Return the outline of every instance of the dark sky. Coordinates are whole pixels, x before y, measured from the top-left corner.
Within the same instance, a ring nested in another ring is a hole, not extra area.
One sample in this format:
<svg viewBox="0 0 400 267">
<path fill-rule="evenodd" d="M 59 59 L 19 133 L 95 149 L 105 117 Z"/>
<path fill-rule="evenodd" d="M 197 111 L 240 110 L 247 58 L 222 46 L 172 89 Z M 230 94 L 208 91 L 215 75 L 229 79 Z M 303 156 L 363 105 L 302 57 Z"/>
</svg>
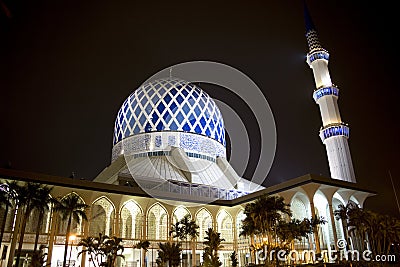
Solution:
<svg viewBox="0 0 400 267">
<path fill-rule="evenodd" d="M 318 136 L 321 121 L 318 107 L 312 99 L 312 92 L 315 86 L 311 70 L 305 62 L 306 46 L 302 1 L 287 0 L 273 1 L 231 1 L 224 3 L 217 1 L 178 2 L 174 1 L 36 1 L 0 0 L 2 4 L 0 32 L 0 126 L 0 164 L 5 167 L 10 161 L 13 168 L 69 177 L 73 170 L 80 177 L 92 179 L 110 163 L 114 119 L 124 99 L 145 80 L 155 73 L 172 65 L 189 61 L 206 60 L 224 63 L 244 72 L 261 88 L 274 114 L 278 139 L 276 157 L 265 184 L 269 185 L 309 173 L 330 176 L 325 149 Z M 367 200 L 365 208 L 400 216 L 389 175 L 391 171 L 397 193 L 400 188 L 399 145 L 399 102 L 397 24 L 395 2 L 379 1 L 374 2 L 338 0 L 321 1 L 309 0 L 308 5 L 322 44 L 331 53 L 330 66 L 331 79 L 340 89 L 339 105 L 342 118 L 352 128 L 349 142 L 358 183 L 378 192 L 378 196 Z M 228 103 L 239 102 L 215 87 L 204 85 L 204 90 L 214 97 Z M 250 161 L 245 177 L 250 177 L 255 163 Z M 249 110 L 238 111 L 246 118 Z M 251 156 L 257 158 L 256 148 Z M 10 13 L 5 12 L 4 5 Z"/>
</svg>

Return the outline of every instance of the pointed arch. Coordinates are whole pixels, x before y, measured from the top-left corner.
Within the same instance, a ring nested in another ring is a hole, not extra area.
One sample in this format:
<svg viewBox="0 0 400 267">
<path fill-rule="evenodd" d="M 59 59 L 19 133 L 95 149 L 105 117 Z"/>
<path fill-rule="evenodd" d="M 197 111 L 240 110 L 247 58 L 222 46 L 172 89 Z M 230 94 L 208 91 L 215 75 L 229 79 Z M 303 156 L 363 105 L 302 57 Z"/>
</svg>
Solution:
<svg viewBox="0 0 400 267">
<path fill-rule="evenodd" d="M 143 222 L 143 211 L 139 204 L 135 201 L 131 199 L 125 202 L 122 206 L 120 212 L 120 237 L 127 239 L 135 239 L 139 240 L 142 238 Z"/>
<path fill-rule="evenodd" d="M 353 195 L 352 195 L 349 200 L 350 201 L 354 202 L 358 207 L 362 208 L 362 206 L 357 198 Z"/>
<path fill-rule="evenodd" d="M 92 236 L 96 236 L 100 233 L 107 235 L 113 235 L 113 225 L 115 213 L 115 206 L 109 198 L 105 196 L 101 196 L 94 200 L 91 205 L 91 209 L 89 230 L 89 234 Z"/>
<path fill-rule="evenodd" d="M 211 214 L 207 209 L 203 207 L 197 211 L 195 218 L 196 218 L 196 223 L 199 227 L 199 235 L 198 240 L 200 241 L 204 241 L 205 239 L 203 238 L 207 235 L 206 234 L 205 232 L 209 229 L 207 228 L 213 228 L 213 219 Z"/>
<path fill-rule="evenodd" d="M 49 229 L 50 229 L 51 217 L 52 208 L 50 204 L 51 203 L 47 203 L 47 207 L 44 207 L 42 217 L 40 222 L 38 221 L 40 217 L 40 212 L 38 208 L 34 208 L 31 212 L 31 213 L 26 223 L 26 227 L 25 232 L 28 233 L 32 233 L 30 234 L 36 233 L 38 223 L 40 224 L 39 229 L 39 233 L 42 234 L 48 233 Z M 54 197 L 50 194 L 48 194 L 49 199 Z"/>
<path fill-rule="evenodd" d="M 61 200 L 67 197 L 68 196 L 73 194 L 74 195 L 78 196 L 78 197 L 82 203 L 86 204 L 86 202 L 84 200 L 77 192 L 73 191 L 65 195 L 61 198 Z"/>
<path fill-rule="evenodd" d="M 172 213 L 172 223 L 174 224 L 179 221 L 183 218 L 188 215 L 192 218 L 192 216 L 189 210 L 185 207 L 181 205 L 175 208 Z"/>
<path fill-rule="evenodd" d="M 233 219 L 231 215 L 224 209 L 221 209 L 218 213 L 216 217 L 217 227 L 217 231 L 221 234 L 221 238 L 225 239 L 225 242 L 233 242 Z"/>
<path fill-rule="evenodd" d="M 147 217 L 147 238 L 150 240 L 167 240 L 168 236 L 168 214 L 166 208 L 158 202 L 156 203 L 155 203 L 148 209 L 146 219 Z"/>
<path fill-rule="evenodd" d="M 335 192 L 332 198 L 333 201 L 335 199 L 341 203 L 338 203 L 344 205 L 348 204 L 346 202 L 341 195 L 337 192 Z"/>
<path fill-rule="evenodd" d="M 82 234 L 83 230 L 83 223 L 81 219 L 79 223 L 73 218 L 72 217 L 71 228 L 71 233 L 78 235 Z M 61 216 L 59 215 L 58 214 L 59 224 L 59 225 L 57 233 L 64 236 L 66 234 L 67 222 L 66 220 L 62 220 Z M 74 191 L 71 192 L 63 196 L 61 199 L 62 200 L 65 198 L 70 195 L 77 195 L 81 203 L 86 204 L 86 203 L 82 197 L 77 193 Z"/>
<path fill-rule="evenodd" d="M 337 237 L 337 239 L 345 239 L 345 237 L 343 229 L 343 224 L 342 219 L 337 220 L 335 217 L 335 225 Z M 337 210 L 339 210 L 339 205 L 343 205 L 345 206 L 343 199 L 339 196 L 341 195 L 337 195 L 339 197 L 336 197 L 336 193 L 334 194 L 332 201 L 332 209 L 334 213 Z"/>
</svg>

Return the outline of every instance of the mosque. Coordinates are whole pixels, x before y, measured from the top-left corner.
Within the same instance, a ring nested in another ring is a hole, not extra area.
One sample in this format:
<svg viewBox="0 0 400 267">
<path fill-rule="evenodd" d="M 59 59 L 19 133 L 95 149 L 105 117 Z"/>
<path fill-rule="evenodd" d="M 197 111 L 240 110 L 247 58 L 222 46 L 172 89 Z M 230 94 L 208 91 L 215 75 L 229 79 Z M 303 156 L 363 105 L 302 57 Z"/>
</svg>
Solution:
<svg viewBox="0 0 400 267">
<path fill-rule="evenodd" d="M 140 86 L 123 102 L 115 121 L 111 164 L 107 167 L 92 181 L 72 179 L 9 169 L 0 169 L 0 179 L 6 180 L 34 181 L 54 187 L 51 196 L 60 197 L 75 193 L 90 207 L 87 211 L 89 221 L 73 222 L 73 236 L 70 245 L 69 260 L 77 266 L 94 266 L 84 255 L 78 257 L 77 244 L 81 238 L 101 233 L 123 237 L 125 260 L 120 262 L 120 266 L 145 267 L 155 266 L 157 256 L 158 242 L 165 242 L 170 239 L 169 232 L 170 226 L 188 214 L 199 226 L 199 235 L 194 250 L 184 248 L 182 258 L 190 266 L 201 265 L 205 232 L 210 227 L 218 231 L 225 240 L 219 253 L 223 266 L 230 266 L 229 255 L 234 251 L 238 253 L 239 267 L 249 263 L 249 240 L 239 235 L 245 205 L 264 193 L 281 196 L 291 205 L 293 217 L 299 219 L 310 218 L 316 215 L 323 216 L 329 222 L 321 226 L 319 233 L 313 236 L 314 249 L 324 249 L 336 246 L 338 240 L 344 238 L 342 223 L 334 218 L 333 211 L 341 204 L 353 201 L 362 207 L 366 198 L 375 193 L 359 187 L 356 182 L 348 144 L 349 128 L 341 119 L 337 102 L 339 90 L 331 81 L 328 68 L 329 54 L 320 44 L 315 28 L 306 9 L 305 16 L 308 47 L 307 62 L 313 72 L 316 86 L 313 97 L 320 108 L 323 126 L 320 131 L 321 140 L 326 147 L 331 178 L 309 174 L 266 188 L 239 176 L 227 159 L 225 132 L 223 116 L 214 100 L 198 86 L 178 78 L 172 77 L 151 81 Z M 50 210 L 43 221 L 38 243 L 48 245 L 48 262 L 54 267 L 62 265 L 66 228 L 66 223 Z M 16 244 L 20 217 L 14 211 L 6 214 L 3 209 L 1 218 L 7 220 L 1 248 L 1 266 L 12 266 Z M 36 215 L 27 224 L 23 247 L 24 256 L 32 251 L 35 234 L 34 228 Z M 133 246 L 142 240 L 149 240 L 151 244 L 147 254 Z"/>
</svg>

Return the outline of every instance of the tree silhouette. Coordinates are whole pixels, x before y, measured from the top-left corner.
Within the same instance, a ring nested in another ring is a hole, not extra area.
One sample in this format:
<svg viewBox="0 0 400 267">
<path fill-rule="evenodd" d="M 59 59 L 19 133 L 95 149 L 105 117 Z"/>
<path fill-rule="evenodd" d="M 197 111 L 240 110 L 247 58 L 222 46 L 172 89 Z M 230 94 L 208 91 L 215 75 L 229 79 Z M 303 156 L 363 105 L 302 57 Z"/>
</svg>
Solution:
<svg viewBox="0 0 400 267">
<path fill-rule="evenodd" d="M 355 207 L 356 205 L 354 202 L 350 201 L 345 205 L 342 204 L 338 205 L 338 209 L 334 210 L 334 215 L 337 221 L 341 220 L 346 242 L 348 242 L 349 233 L 348 230 L 348 220 L 349 218 L 348 213 L 351 209 Z"/>
<path fill-rule="evenodd" d="M 84 253 L 89 255 L 90 259 L 90 261 L 95 265 L 93 266 L 98 267 L 99 265 L 98 259 L 97 257 L 99 254 L 99 245 L 98 241 L 95 237 L 91 236 L 84 238 L 82 238 L 78 244 L 78 246 L 82 246 L 83 247 L 79 253 L 78 252 L 78 257 L 82 254 Z"/>
<path fill-rule="evenodd" d="M 40 233 L 43 220 L 45 212 L 50 210 L 50 208 L 51 204 L 55 202 L 54 201 L 50 194 L 53 189 L 53 187 L 41 187 L 37 192 L 37 196 L 33 201 L 33 209 L 37 209 L 39 213 L 36 227 L 35 234 L 34 252 L 36 252 Z"/>
<path fill-rule="evenodd" d="M 89 205 L 83 204 L 79 196 L 74 193 L 72 193 L 61 199 L 55 202 L 54 211 L 59 212 L 63 221 L 67 220 L 66 239 L 64 249 L 63 267 L 66 267 L 66 260 L 68 248 L 70 232 L 71 225 L 73 218 L 78 224 L 81 219 L 87 220 L 85 209 L 89 207 Z"/>
<path fill-rule="evenodd" d="M 246 216 L 243 221 L 241 235 L 250 236 L 253 250 L 252 253 L 252 259 L 255 259 L 254 253 L 256 249 L 264 245 L 264 240 L 267 240 L 266 245 L 269 252 L 273 246 L 273 235 L 275 239 L 275 246 L 277 243 L 277 232 L 278 222 L 282 220 L 284 214 L 291 216 L 290 204 L 285 204 L 283 197 L 274 196 L 270 196 L 267 194 L 263 194 L 253 201 L 253 202 L 246 204 L 244 212 Z M 255 236 L 259 240 L 258 244 L 254 241 Z"/>
<path fill-rule="evenodd" d="M 239 263 L 238 262 L 237 255 L 235 251 L 234 251 L 230 254 L 231 266 L 233 267 L 237 267 Z"/>
<path fill-rule="evenodd" d="M 206 232 L 205 241 L 203 242 L 204 246 L 203 261 L 203 266 L 208 267 L 218 267 L 222 265 L 222 263 L 219 259 L 218 255 L 218 251 L 224 247 L 220 244 L 224 241 L 224 239 L 220 237 L 220 233 L 215 232 L 212 228 L 209 228 Z"/>
<path fill-rule="evenodd" d="M 124 247 L 122 244 L 122 238 L 121 238 L 114 236 L 110 237 L 106 236 L 105 241 L 101 244 L 100 245 L 100 250 L 102 251 L 106 258 L 106 262 L 102 265 L 100 266 L 108 267 L 112 267 L 115 265 L 117 258 L 122 258 L 122 259 L 126 258 L 123 255 Z"/>
<path fill-rule="evenodd" d="M 165 242 L 167 243 L 159 243 L 158 257 L 156 260 L 157 265 L 160 267 L 178 267 L 180 263 L 181 259 L 180 260 L 181 248 L 181 243 L 169 242 Z"/>
<path fill-rule="evenodd" d="M 125 258 L 122 254 L 124 250 L 123 242 L 122 238 L 116 237 L 117 236 L 110 237 L 101 233 L 96 237 L 90 236 L 81 240 L 78 244 L 78 246 L 83 246 L 82 250 L 78 253 L 78 257 L 79 256 L 84 253 L 88 254 L 94 266 L 99 267 L 101 266 L 108 267 L 116 266 L 115 265 L 117 258 Z"/>
<path fill-rule="evenodd" d="M 8 213 L 10 208 L 15 206 L 16 197 L 15 192 L 11 190 L 8 184 L 9 183 L 3 183 L 0 187 L 0 207 L 1 207 L 5 209 L 4 213 L 4 217 L 2 221 L 0 233 L 0 248 L 1 246 L 3 237 L 6 225 Z"/>
<path fill-rule="evenodd" d="M 16 255 L 16 259 L 15 266 L 19 266 L 22 248 L 24 237 L 27 221 L 31 213 L 35 206 L 41 196 L 39 193 L 43 190 L 48 190 L 48 188 L 38 183 L 34 183 L 30 182 L 26 183 L 20 183 L 16 181 L 13 181 L 9 183 L 10 190 L 14 191 L 16 196 L 17 204 L 20 211 L 21 211 L 22 217 L 21 221 L 19 222 L 20 227 L 16 227 L 16 229 L 19 229 L 19 240 L 18 247 Z"/>
</svg>

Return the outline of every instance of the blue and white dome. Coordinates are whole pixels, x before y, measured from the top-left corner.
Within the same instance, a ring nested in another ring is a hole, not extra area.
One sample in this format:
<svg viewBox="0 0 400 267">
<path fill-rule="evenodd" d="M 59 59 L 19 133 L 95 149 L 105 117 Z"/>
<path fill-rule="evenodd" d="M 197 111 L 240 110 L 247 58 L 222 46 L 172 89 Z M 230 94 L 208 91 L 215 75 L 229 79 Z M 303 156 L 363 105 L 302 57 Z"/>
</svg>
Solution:
<svg viewBox="0 0 400 267">
<path fill-rule="evenodd" d="M 173 137 L 165 137 L 165 134 L 152 138 L 160 140 L 165 139 L 165 143 L 174 146 L 186 148 L 182 137 L 186 134 L 193 134 L 217 141 L 224 151 L 226 145 L 224 123 L 220 110 L 210 96 L 197 86 L 180 79 L 170 78 L 152 81 L 143 85 L 133 92 L 124 102 L 118 113 L 115 123 L 113 141 L 114 148 L 122 141 L 125 141 L 133 136 L 146 135 L 147 133 L 148 138 L 156 133 L 173 133 L 182 133 L 182 136 L 175 136 L 177 139 L 175 145 L 172 142 Z M 201 142 L 191 135 L 190 139 L 195 143 Z M 203 154 L 202 149 L 188 149 Z M 149 145 L 149 147 L 162 147 L 155 142 L 155 146 Z M 216 152 L 216 156 L 221 156 L 221 152 Z M 123 148 L 118 149 L 118 151 L 123 152 Z"/>
</svg>

